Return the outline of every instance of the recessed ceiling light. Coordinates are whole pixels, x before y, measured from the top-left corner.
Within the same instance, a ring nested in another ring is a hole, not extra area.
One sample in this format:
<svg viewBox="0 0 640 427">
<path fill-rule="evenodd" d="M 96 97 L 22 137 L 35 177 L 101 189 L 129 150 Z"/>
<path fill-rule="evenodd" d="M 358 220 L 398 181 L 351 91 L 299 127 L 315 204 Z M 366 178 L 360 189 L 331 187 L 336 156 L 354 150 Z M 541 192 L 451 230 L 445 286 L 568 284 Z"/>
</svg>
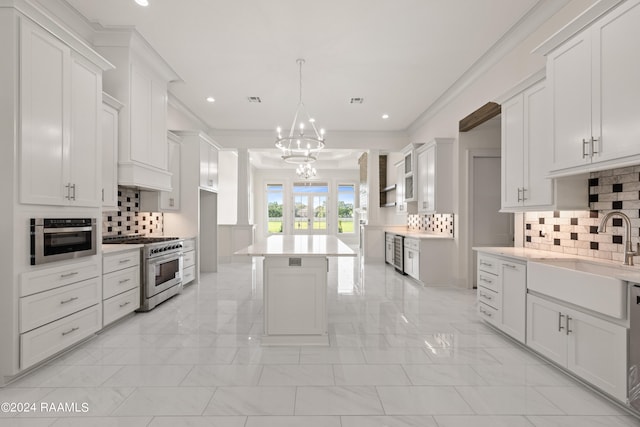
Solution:
<svg viewBox="0 0 640 427">
<path fill-rule="evenodd" d="M 135 0 L 136 3 L 141 6 L 146 7 L 150 4 L 149 3 L 148 0 Z"/>
<path fill-rule="evenodd" d="M 388 119 L 389 117 L 389 115 L 387 114 L 383 114 L 382 117 L 382 119 Z"/>
<path fill-rule="evenodd" d="M 215 101 L 215 99 L 211 96 L 210 96 L 206 98 L 206 101 L 210 103 L 214 103 Z"/>
<path fill-rule="evenodd" d="M 246 99 L 251 103 L 260 103 L 262 102 L 260 97 L 258 96 L 250 96 Z"/>
</svg>

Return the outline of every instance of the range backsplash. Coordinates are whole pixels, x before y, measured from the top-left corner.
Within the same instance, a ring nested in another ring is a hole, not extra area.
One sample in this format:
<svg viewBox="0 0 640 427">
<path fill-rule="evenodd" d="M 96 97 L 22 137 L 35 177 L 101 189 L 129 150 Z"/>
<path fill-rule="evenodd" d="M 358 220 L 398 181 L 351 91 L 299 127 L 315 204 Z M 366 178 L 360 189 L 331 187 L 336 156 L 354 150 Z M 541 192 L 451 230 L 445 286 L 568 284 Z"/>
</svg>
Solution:
<svg viewBox="0 0 640 427">
<path fill-rule="evenodd" d="M 426 232 L 438 235 L 445 235 L 453 237 L 454 235 L 454 214 L 409 214 L 407 217 L 407 225 L 409 230 L 422 232 Z"/>
<path fill-rule="evenodd" d="M 107 211 L 103 212 L 102 225 L 102 237 L 109 236 L 126 235 L 130 234 L 151 235 L 163 235 L 164 221 L 163 213 L 144 212 L 140 212 L 139 204 L 140 200 L 138 190 L 125 187 L 118 187 L 118 211 Z"/>
<path fill-rule="evenodd" d="M 524 216 L 525 229 L 524 234 L 526 247 L 623 262 L 624 255 L 623 238 L 625 231 L 622 218 L 613 218 L 609 221 L 606 233 L 599 233 L 598 228 L 601 218 L 610 211 L 621 211 L 629 217 L 631 222 L 631 234 L 634 248 L 640 234 L 640 166 L 635 166 L 591 173 L 589 181 L 589 206 L 592 210 L 581 211 L 527 212 Z"/>
</svg>

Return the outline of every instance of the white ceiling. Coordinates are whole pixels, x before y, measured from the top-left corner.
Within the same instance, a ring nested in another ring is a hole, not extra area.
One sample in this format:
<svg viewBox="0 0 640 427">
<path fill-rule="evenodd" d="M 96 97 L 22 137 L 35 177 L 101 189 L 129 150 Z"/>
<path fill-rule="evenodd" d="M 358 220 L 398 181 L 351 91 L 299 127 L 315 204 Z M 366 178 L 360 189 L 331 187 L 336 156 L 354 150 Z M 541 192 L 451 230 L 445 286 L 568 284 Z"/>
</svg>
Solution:
<svg viewBox="0 0 640 427">
<path fill-rule="evenodd" d="M 133 25 L 174 69 L 184 81 L 170 84 L 171 93 L 214 130 L 270 130 L 278 126 L 289 127 L 298 99 L 298 57 L 307 59 L 303 71 L 303 98 L 308 110 L 320 127 L 326 128 L 328 142 L 332 131 L 405 131 L 418 117 L 507 31 L 536 4 L 537 0 L 244 0 L 150 0 L 147 8 L 137 6 L 133 0 L 67 0 L 69 4 L 88 19 L 105 25 Z M 349 105 L 350 97 L 364 97 L 362 105 Z M 262 104 L 249 104 L 248 96 L 260 96 Z M 211 105 L 204 100 L 212 95 L 217 101 Z M 387 121 L 380 118 L 383 112 L 391 115 Z"/>
</svg>

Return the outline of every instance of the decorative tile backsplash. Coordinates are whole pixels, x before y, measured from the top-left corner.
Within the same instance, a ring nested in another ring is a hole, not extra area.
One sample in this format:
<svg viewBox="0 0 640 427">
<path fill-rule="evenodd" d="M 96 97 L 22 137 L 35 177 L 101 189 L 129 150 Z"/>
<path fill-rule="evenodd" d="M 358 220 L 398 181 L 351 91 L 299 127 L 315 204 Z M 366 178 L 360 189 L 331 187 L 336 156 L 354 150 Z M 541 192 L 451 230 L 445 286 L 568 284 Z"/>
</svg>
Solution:
<svg viewBox="0 0 640 427">
<path fill-rule="evenodd" d="M 445 214 L 411 215 L 407 215 L 407 221 L 408 229 L 412 231 L 428 232 L 433 234 L 454 236 L 454 214 Z"/>
<path fill-rule="evenodd" d="M 638 242 L 640 233 L 640 166 L 636 166 L 591 173 L 588 183 L 589 189 L 589 205 L 592 211 L 528 212 L 524 216 L 525 228 L 525 247 L 624 262 L 623 237 L 625 233 L 623 219 L 615 217 L 608 221 L 606 233 L 597 232 L 601 218 L 610 211 L 621 211 L 630 218 L 632 241 L 634 245 Z"/>
<path fill-rule="evenodd" d="M 140 200 L 138 190 L 125 187 L 118 187 L 118 211 L 103 211 L 102 230 L 103 237 L 134 234 L 147 235 L 163 235 L 164 221 L 163 213 L 140 212 L 139 204 Z"/>
</svg>

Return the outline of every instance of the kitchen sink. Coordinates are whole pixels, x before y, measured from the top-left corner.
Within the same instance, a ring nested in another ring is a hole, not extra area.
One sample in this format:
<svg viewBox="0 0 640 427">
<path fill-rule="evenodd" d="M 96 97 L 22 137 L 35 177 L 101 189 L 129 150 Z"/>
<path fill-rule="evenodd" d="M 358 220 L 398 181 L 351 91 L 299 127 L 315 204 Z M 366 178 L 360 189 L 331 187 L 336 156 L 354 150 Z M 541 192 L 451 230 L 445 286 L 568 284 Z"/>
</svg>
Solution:
<svg viewBox="0 0 640 427">
<path fill-rule="evenodd" d="M 620 268 L 610 265 L 595 263 L 578 259 L 540 259 L 529 263 L 527 273 L 527 286 L 529 290 L 565 301 L 605 315 L 621 319 L 626 318 L 627 295 L 627 282 L 619 278 Z"/>
</svg>

